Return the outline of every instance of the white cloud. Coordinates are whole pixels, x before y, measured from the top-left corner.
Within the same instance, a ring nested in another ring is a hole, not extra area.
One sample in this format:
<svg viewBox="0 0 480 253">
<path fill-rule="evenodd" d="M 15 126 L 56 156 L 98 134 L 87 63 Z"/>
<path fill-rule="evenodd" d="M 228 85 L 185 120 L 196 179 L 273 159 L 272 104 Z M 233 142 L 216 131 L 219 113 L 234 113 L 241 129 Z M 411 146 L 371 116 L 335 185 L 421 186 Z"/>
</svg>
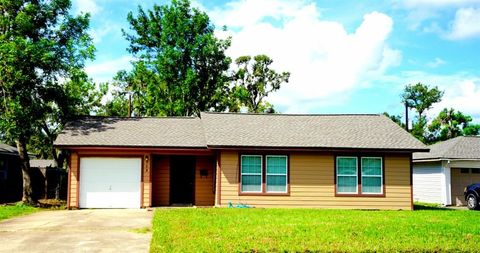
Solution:
<svg viewBox="0 0 480 253">
<path fill-rule="evenodd" d="M 437 57 L 437 58 L 434 59 L 426 64 L 428 67 L 432 68 L 436 68 L 442 65 L 447 64 L 445 63 L 447 62 L 442 59 Z"/>
<path fill-rule="evenodd" d="M 480 0 L 406 0 L 402 3 L 407 7 L 413 8 L 420 7 L 437 8 L 441 7 L 460 6 L 469 5 L 473 4 L 480 3 Z"/>
<path fill-rule="evenodd" d="M 108 36 L 112 36 L 118 38 L 122 38 L 121 29 L 122 31 L 122 26 L 118 23 L 107 20 L 103 22 L 102 22 L 99 27 L 93 28 L 88 32 L 91 36 L 94 44 L 98 44 L 102 41 L 104 37 Z"/>
<path fill-rule="evenodd" d="M 133 58 L 130 56 L 124 56 L 116 59 L 93 63 L 86 66 L 85 70 L 89 77 L 93 79 L 96 83 L 102 82 L 106 82 L 111 81 L 118 71 L 122 70 L 126 70 L 130 68 L 130 62 Z"/>
<path fill-rule="evenodd" d="M 352 33 L 348 33 L 341 23 L 322 20 L 317 6 L 313 3 L 302 1 L 292 1 L 270 0 L 263 1 L 243 0 L 228 3 L 224 9 L 216 9 L 209 13 L 217 26 L 226 25 L 233 29 L 226 34 L 219 32 L 220 36 L 233 35 L 232 47 L 226 52 L 233 58 L 243 55 L 267 54 L 274 59 L 274 68 L 280 71 L 287 71 L 291 72 L 290 82 L 277 93 L 273 94 L 269 100 L 279 107 L 287 108 L 285 112 L 307 112 L 326 104 L 337 103 L 348 96 L 348 93 L 357 88 L 368 85 L 369 81 L 382 74 L 391 66 L 399 64 L 401 60 L 401 52 L 388 47 L 386 42 L 393 27 L 393 20 L 383 13 L 373 12 L 365 15 L 362 24 Z"/>
<path fill-rule="evenodd" d="M 410 30 L 420 30 L 427 33 L 434 33 L 445 39 L 454 40 L 458 40 L 476 37 L 480 37 L 480 9 L 480 0 L 408 0 L 398 3 L 398 7 L 409 10 L 405 20 Z M 439 24 L 446 20 L 449 24 Z M 449 17 L 454 14 L 453 18 Z"/>
<path fill-rule="evenodd" d="M 455 40 L 476 37 L 480 36 L 480 8 L 461 8 L 456 11 L 455 18 L 451 25 L 451 29 L 447 37 L 447 38 Z"/>
<path fill-rule="evenodd" d="M 82 13 L 80 12 L 86 13 L 90 13 L 92 16 L 98 14 L 102 9 L 95 0 L 75 0 L 74 3 L 75 9 L 77 13 Z"/>
</svg>

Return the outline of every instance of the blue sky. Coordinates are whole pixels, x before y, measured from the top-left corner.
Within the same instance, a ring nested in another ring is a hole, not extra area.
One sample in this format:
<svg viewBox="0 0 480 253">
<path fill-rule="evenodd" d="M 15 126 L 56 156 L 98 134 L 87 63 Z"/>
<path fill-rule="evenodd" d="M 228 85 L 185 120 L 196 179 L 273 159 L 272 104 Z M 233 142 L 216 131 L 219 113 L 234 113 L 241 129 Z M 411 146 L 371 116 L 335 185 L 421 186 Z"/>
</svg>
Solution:
<svg viewBox="0 0 480 253">
<path fill-rule="evenodd" d="M 268 98 L 281 112 L 296 113 L 380 113 L 385 111 L 396 114 L 403 114 L 403 108 L 400 102 L 400 92 L 406 84 L 419 82 L 440 87 L 445 93 L 444 99 L 429 112 L 430 118 L 446 107 L 452 107 L 472 116 L 480 124 L 480 0 L 415 0 L 393 1 L 312 1 L 256 0 L 208 1 L 197 0 L 192 4 L 208 13 L 216 27 L 227 26 L 228 32 L 218 31 L 217 36 L 221 37 L 232 36 L 233 42 L 227 53 L 232 57 L 265 53 L 274 59 L 274 67 L 279 70 L 292 72 L 290 81 L 277 93 Z M 73 2 L 75 12 L 91 12 L 91 31 L 97 51 L 96 60 L 87 64 L 86 70 L 96 82 L 109 81 L 118 70 L 128 69 L 131 57 L 126 50 L 128 44 L 122 36 L 121 29 L 128 29 L 126 18 L 128 11 L 136 11 L 138 5 L 148 8 L 155 4 L 163 4 L 169 1 L 107 0 L 77 0 Z"/>
</svg>

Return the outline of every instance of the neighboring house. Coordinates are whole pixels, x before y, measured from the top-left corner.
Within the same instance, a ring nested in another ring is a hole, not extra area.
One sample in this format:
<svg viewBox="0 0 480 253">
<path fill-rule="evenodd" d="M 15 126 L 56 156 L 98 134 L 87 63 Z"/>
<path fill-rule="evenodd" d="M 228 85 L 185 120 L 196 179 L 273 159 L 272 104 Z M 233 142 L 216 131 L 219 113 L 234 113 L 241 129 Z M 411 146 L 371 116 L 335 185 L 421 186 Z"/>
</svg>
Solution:
<svg viewBox="0 0 480 253">
<path fill-rule="evenodd" d="M 269 114 L 201 113 L 200 117 L 128 118 L 84 117 L 68 124 L 55 142 L 55 146 L 69 152 L 69 189 L 67 200 L 68 208 L 132 208 L 177 205 L 216 206 L 226 207 L 240 203 L 256 207 L 307 207 L 361 209 L 400 209 L 409 210 L 413 209 L 411 169 L 412 152 L 428 151 L 427 147 L 386 117 L 382 115 L 303 115 Z"/>
<path fill-rule="evenodd" d="M 5 144 L 0 143 L 0 203 L 11 202 L 21 200 L 23 183 L 22 178 L 22 174 L 20 168 L 19 160 L 19 156 L 16 148 Z"/>
<path fill-rule="evenodd" d="M 458 137 L 429 146 L 431 152 L 427 153 L 415 153 L 413 161 L 414 165 L 413 174 L 414 200 L 423 202 L 434 203 L 438 203 L 444 205 L 465 205 L 463 193 L 464 188 L 471 183 L 480 182 L 480 137 L 469 136 Z"/>
</svg>

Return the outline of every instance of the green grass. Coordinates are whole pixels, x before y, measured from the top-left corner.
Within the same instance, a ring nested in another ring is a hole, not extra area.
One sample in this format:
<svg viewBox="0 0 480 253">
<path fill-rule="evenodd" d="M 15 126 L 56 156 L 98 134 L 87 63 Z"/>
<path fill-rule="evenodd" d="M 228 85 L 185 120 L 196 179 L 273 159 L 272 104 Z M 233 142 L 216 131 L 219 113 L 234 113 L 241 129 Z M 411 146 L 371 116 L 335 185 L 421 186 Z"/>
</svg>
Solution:
<svg viewBox="0 0 480 253">
<path fill-rule="evenodd" d="M 157 209 L 153 221 L 153 233 L 151 245 L 151 252 L 296 252 L 336 251 L 341 252 L 379 251 L 384 252 L 400 251 L 417 252 L 480 252 L 480 212 L 472 211 L 460 211 L 444 209 L 411 211 L 371 211 L 349 210 L 291 209 L 212 209 Z"/>
<path fill-rule="evenodd" d="M 16 216 L 32 213 L 38 210 L 38 208 L 20 204 L 15 204 L 17 205 L 10 205 L 0 206 L 0 221 L 6 219 Z"/>
</svg>

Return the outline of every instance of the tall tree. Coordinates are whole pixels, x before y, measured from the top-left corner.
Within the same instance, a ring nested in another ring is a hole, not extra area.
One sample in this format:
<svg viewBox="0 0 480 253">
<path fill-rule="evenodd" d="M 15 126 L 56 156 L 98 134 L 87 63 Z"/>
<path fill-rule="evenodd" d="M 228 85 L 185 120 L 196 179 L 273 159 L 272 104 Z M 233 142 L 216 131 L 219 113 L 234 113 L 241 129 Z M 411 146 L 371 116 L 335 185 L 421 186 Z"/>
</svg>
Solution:
<svg viewBox="0 0 480 253">
<path fill-rule="evenodd" d="M 274 112 L 273 106 L 264 100 L 271 93 L 280 89 L 282 83 L 288 83 L 290 72 L 283 72 L 279 73 L 272 69 L 271 70 L 272 59 L 266 55 L 258 55 L 253 58 L 249 56 L 242 56 L 237 58 L 235 62 L 238 68 L 233 76 L 234 84 L 232 91 L 233 101 L 237 101 L 240 106 L 231 106 L 230 111 L 238 111 L 241 106 L 245 106 L 249 112 L 259 113 L 262 112 Z"/>
<path fill-rule="evenodd" d="M 30 166 L 27 145 L 35 134 L 40 129 L 54 109 L 61 106 L 64 101 L 66 88 L 62 85 L 83 68 L 85 60 L 93 57 L 94 48 L 91 44 L 91 39 L 86 32 L 89 24 L 89 15 L 83 14 L 75 17 L 70 14 L 71 1 L 67 0 L 5 0 L 0 2 L 0 52 L 0 130 L 8 140 L 16 142 L 20 157 L 24 188 L 22 201 L 26 203 L 35 203 L 36 201 L 33 196 L 29 172 Z"/>
<path fill-rule="evenodd" d="M 419 83 L 413 85 L 410 84 L 406 86 L 402 95 L 402 102 L 410 108 L 412 108 L 416 110 L 418 114 L 418 118 L 422 118 L 426 110 L 431 109 L 433 104 L 441 101 L 444 92 L 439 90 L 436 86 L 431 88 L 430 86 Z"/>
<path fill-rule="evenodd" d="M 188 115 L 197 115 L 200 111 L 225 110 L 226 106 L 224 99 L 228 91 L 228 85 L 226 71 L 232 61 L 225 54 L 225 50 L 230 46 L 230 39 L 220 40 L 214 36 L 214 27 L 211 23 L 208 15 L 196 8 L 191 8 L 189 0 L 173 0 L 170 5 L 154 5 L 152 9 L 145 11 L 142 7 L 138 6 L 138 14 L 128 13 L 128 20 L 131 31 L 123 31 L 124 35 L 130 44 L 128 51 L 133 54 L 136 60 L 132 62 L 133 68 L 131 72 L 120 72 L 115 80 L 132 94 L 133 114 L 138 116 L 173 115 L 177 116 Z"/>
<path fill-rule="evenodd" d="M 407 107 L 406 114 L 406 119 L 408 119 L 408 108 L 414 109 L 418 114 L 416 118 L 412 125 L 413 126 L 412 133 L 415 137 L 424 142 L 426 141 L 425 136 L 425 130 L 427 125 L 427 121 L 426 117 L 425 112 L 431 108 L 433 104 L 441 101 L 444 92 L 439 90 L 437 86 L 433 87 L 419 83 L 418 83 L 414 85 L 410 84 L 406 86 L 401 96 L 403 104 Z M 408 126 L 408 122 L 405 122 L 405 125 Z"/>
</svg>

